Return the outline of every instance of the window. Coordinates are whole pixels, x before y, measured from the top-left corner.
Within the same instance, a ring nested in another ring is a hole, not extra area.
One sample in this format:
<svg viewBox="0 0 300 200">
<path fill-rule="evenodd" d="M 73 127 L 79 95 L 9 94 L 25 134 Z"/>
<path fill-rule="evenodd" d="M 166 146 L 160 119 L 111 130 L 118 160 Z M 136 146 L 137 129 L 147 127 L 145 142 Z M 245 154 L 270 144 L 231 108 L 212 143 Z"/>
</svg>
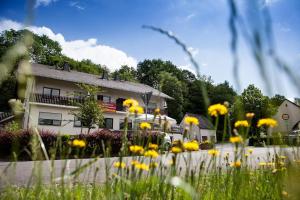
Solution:
<svg viewBox="0 0 300 200">
<path fill-rule="evenodd" d="M 216 141 L 216 137 L 214 136 L 209 137 L 211 138 L 211 142 L 215 143 Z"/>
<path fill-rule="evenodd" d="M 60 89 L 51 88 L 45 87 L 43 89 L 43 93 L 44 95 L 55 96 L 60 96 Z"/>
<path fill-rule="evenodd" d="M 39 117 L 38 121 L 39 125 L 48 125 L 57 126 L 61 126 L 62 116 L 62 114 L 60 113 L 51 113 L 45 112 L 41 112 L 39 113 Z"/>
<path fill-rule="evenodd" d="M 156 109 L 157 108 L 157 104 L 155 103 L 150 102 L 148 105 L 148 108 L 151 109 Z"/>
<path fill-rule="evenodd" d="M 207 141 L 208 139 L 208 137 L 206 136 L 202 136 L 202 141 Z"/>
<path fill-rule="evenodd" d="M 74 98 L 80 99 L 85 97 L 84 93 L 82 92 L 75 91 L 74 94 Z"/>
<path fill-rule="evenodd" d="M 76 116 L 74 116 L 74 127 L 81 127 L 81 120 Z"/>
<path fill-rule="evenodd" d="M 104 118 L 104 128 L 109 129 L 113 129 L 113 118 Z"/>
<path fill-rule="evenodd" d="M 111 103 L 111 96 L 97 95 L 97 100 L 102 101 L 104 103 Z"/>
<path fill-rule="evenodd" d="M 119 123 L 120 127 L 120 130 L 124 130 L 125 126 L 125 122 L 124 119 L 120 119 L 120 125 Z M 130 121 L 128 121 L 128 126 L 127 124 L 128 127 L 127 128 L 128 130 L 132 130 L 132 122 Z"/>
</svg>

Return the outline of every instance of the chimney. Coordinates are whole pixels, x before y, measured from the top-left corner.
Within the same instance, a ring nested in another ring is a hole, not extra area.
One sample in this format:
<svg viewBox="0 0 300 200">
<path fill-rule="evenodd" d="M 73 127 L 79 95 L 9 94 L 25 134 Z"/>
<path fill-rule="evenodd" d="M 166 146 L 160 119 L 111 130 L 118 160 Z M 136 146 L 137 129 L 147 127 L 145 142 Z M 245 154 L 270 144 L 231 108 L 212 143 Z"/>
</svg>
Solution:
<svg viewBox="0 0 300 200">
<path fill-rule="evenodd" d="M 114 75 L 114 80 L 116 81 L 120 81 L 120 77 L 116 72 Z"/>
<path fill-rule="evenodd" d="M 63 68 L 64 71 L 70 71 L 70 68 L 69 63 L 65 62 Z"/>
<path fill-rule="evenodd" d="M 108 79 L 106 80 L 110 79 L 108 77 L 108 72 L 104 71 L 103 70 L 101 77 L 101 79 Z"/>
</svg>

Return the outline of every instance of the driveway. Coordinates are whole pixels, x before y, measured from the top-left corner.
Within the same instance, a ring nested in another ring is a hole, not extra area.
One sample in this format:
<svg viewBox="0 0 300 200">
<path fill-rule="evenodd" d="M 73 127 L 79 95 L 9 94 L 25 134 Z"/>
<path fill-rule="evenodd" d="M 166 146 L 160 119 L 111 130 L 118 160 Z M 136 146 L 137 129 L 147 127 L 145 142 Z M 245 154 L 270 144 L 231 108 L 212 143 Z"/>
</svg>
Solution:
<svg viewBox="0 0 300 200">
<path fill-rule="evenodd" d="M 65 160 L 43 161 L 6 162 L 0 162 L 0 187 L 4 187 L 6 185 L 14 185 L 23 186 L 39 181 L 43 181 L 43 183 L 49 183 L 51 179 L 51 173 L 52 175 L 52 180 L 56 179 L 58 181 L 63 177 L 61 176 L 70 174 L 76 170 L 79 166 L 83 167 L 81 172 L 77 180 L 81 182 L 92 182 L 103 183 L 106 179 L 106 171 L 110 169 L 108 177 L 112 173 L 116 171 L 112 165 L 115 162 L 120 160 L 116 156 L 111 158 L 87 159 L 71 159 Z M 259 148 L 253 148 L 253 153 L 249 156 L 248 164 L 254 168 L 257 167 L 259 161 L 270 161 L 270 158 L 275 152 L 292 157 L 293 148 L 281 148 L 272 146 L 267 148 L 263 147 Z M 234 147 L 230 144 L 224 144 L 220 145 L 216 145 L 216 149 L 220 150 L 221 154 L 217 162 L 221 166 L 225 166 L 224 164 L 225 160 L 223 159 L 225 154 L 229 152 L 229 160 L 233 160 L 234 154 Z M 201 162 L 211 159 L 206 150 L 201 150 L 196 152 L 191 153 L 192 162 L 191 166 L 195 167 L 199 166 Z M 163 154 L 156 159 L 157 162 L 160 162 L 164 165 L 169 166 L 172 154 Z M 186 165 L 183 157 L 188 157 L 189 153 L 185 152 L 180 154 L 178 161 L 181 168 L 185 168 Z M 130 165 L 130 162 L 134 157 L 124 157 L 123 161 Z M 147 162 L 149 158 L 140 157 Z M 83 168 L 86 164 L 90 164 L 89 167 Z M 40 179 L 34 178 L 36 177 L 40 177 Z M 249 147 L 245 148 L 249 150 Z"/>
</svg>

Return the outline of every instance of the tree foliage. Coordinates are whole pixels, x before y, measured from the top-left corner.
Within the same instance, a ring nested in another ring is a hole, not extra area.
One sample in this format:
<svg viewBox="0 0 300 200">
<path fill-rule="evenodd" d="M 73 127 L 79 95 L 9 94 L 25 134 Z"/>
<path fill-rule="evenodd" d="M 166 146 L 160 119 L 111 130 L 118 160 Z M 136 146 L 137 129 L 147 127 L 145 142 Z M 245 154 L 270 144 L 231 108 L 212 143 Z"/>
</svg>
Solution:
<svg viewBox="0 0 300 200">
<path fill-rule="evenodd" d="M 83 84 L 78 84 L 79 87 L 85 91 L 88 95 L 84 97 L 84 103 L 80 104 L 78 104 L 79 109 L 78 110 L 73 112 L 72 114 L 73 114 L 80 119 L 81 123 L 81 125 L 87 127 L 88 129 L 88 133 L 91 131 L 89 130 L 95 126 L 95 125 L 102 126 L 103 122 L 103 114 L 101 108 L 98 104 L 95 97 L 98 92 L 99 92 L 100 88 L 94 86 Z"/>
<path fill-rule="evenodd" d="M 251 84 L 243 91 L 241 95 L 237 97 L 236 102 L 235 102 L 233 107 L 234 119 L 237 120 L 244 119 L 245 117 L 245 113 L 254 113 L 255 115 L 252 121 L 253 124 L 257 124 L 257 121 L 262 118 L 266 118 L 271 117 L 276 113 L 277 109 L 277 107 L 273 105 L 271 99 L 268 97 L 263 95 L 263 94 L 260 89 L 259 89 L 252 84 Z M 251 130 L 252 134 L 258 134 L 258 129 L 253 126 Z"/>
<path fill-rule="evenodd" d="M 170 96 L 174 98 L 175 99 L 168 100 L 170 99 L 167 100 L 168 110 L 168 115 L 173 118 L 177 120 L 179 123 L 182 119 L 183 115 L 183 94 L 182 85 L 180 81 L 174 76 L 171 74 L 167 72 L 161 72 L 159 75 L 161 91 Z"/>
<path fill-rule="evenodd" d="M 276 95 L 270 98 L 270 100 L 273 106 L 274 105 L 275 107 L 279 107 L 283 102 L 286 98 L 285 97 L 285 96 L 277 94 Z"/>
<path fill-rule="evenodd" d="M 17 94 L 17 81 L 15 76 L 14 75 L 10 75 L 1 83 L 0 84 L 0 89 L 1 93 L 0 98 L 0 111 L 8 111 L 10 108 L 8 101 L 15 98 Z"/>
<path fill-rule="evenodd" d="M 122 67 L 111 74 L 111 75 L 113 79 L 129 81 L 133 82 L 137 82 L 137 71 L 132 67 L 126 66 L 128 65 L 122 65 L 124 66 L 120 66 Z"/>
</svg>

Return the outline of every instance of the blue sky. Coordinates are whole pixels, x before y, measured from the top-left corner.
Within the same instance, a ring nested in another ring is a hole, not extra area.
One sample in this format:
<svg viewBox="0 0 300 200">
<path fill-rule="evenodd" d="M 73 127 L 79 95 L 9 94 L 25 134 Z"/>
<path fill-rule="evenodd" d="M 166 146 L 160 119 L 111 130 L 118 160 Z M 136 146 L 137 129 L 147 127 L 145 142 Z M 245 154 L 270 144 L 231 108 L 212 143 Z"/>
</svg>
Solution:
<svg viewBox="0 0 300 200">
<path fill-rule="evenodd" d="M 232 57 L 229 46 L 230 42 L 230 34 L 228 26 L 229 11 L 227 0 L 100 0 L 40 0 L 36 5 L 32 26 L 37 33 L 53 34 L 52 38 L 61 41 L 64 51 L 67 55 L 76 59 L 89 58 L 98 63 L 107 65 L 112 70 L 118 68 L 120 64 L 129 64 L 134 65 L 141 60 L 158 58 L 171 61 L 182 68 L 194 70 L 181 49 L 163 35 L 141 28 L 142 24 L 153 25 L 171 31 L 189 46 L 195 57 L 201 66 L 201 74 L 210 75 L 217 84 L 227 79 L 234 86 L 234 79 L 232 71 Z M 299 40 L 300 30 L 300 0 L 258 0 L 269 9 L 272 17 L 276 46 L 280 56 L 288 63 L 295 72 L 299 75 L 300 51 L 300 44 Z M 2 0 L 0 10 L 0 31 L 10 27 L 18 27 L 25 22 L 26 13 L 26 0 Z M 239 46 L 241 90 L 252 82 L 259 87 L 266 93 L 264 81 L 260 78 L 257 68 L 245 43 L 241 42 Z M 270 95 L 277 93 L 285 94 L 288 98 L 299 96 L 295 88 L 281 72 L 270 66 L 268 72 L 272 77 L 273 86 Z M 247 16 L 247 10 L 243 8 L 244 0 L 239 0 L 239 4 L 243 15 Z M 256 25 L 255 19 L 253 16 L 253 24 Z"/>
</svg>

